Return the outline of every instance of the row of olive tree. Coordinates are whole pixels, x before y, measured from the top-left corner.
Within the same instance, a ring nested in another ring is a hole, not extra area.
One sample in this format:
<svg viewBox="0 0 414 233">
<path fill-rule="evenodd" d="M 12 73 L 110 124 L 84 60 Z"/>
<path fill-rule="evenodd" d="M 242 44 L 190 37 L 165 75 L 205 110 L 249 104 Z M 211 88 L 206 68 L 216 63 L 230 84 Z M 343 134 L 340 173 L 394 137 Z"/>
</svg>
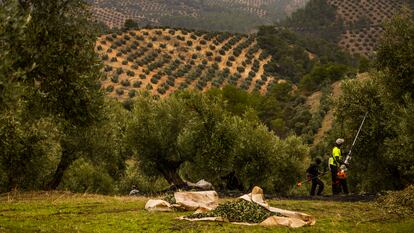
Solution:
<svg viewBox="0 0 414 233">
<path fill-rule="evenodd" d="M 132 118 L 128 128 L 128 143 L 140 162 L 140 168 L 148 175 L 164 177 L 169 183 L 179 186 L 184 185 L 184 178 L 194 181 L 203 178 L 209 180 L 217 187 L 227 184 L 223 177 L 233 174 L 240 180 L 246 189 L 258 184 L 271 192 L 287 192 L 301 173 L 306 162 L 308 150 L 297 137 L 289 137 L 285 140 L 281 140 L 260 123 L 254 111 L 247 111 L 241 116 L 237 116 L 226 110 L 226 103 L 219 95 L 182 92 L 163 99 L 156 98 L 146 95 L 139 96 L 134 103 Z"/>
</svg>

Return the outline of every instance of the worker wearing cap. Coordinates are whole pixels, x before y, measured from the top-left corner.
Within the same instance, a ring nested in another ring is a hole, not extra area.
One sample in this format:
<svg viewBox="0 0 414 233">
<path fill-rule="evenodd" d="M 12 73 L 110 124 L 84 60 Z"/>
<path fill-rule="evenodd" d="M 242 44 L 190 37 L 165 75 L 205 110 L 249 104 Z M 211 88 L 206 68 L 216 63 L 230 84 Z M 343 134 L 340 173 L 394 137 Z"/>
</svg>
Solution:
<svg viewBox="0 0 414 233">
<path fill-rule="evenodd" d="M 346 178 L 345 176 L 341 177 L 338 177 L 338 172 L 341 170 L 339 169 L 341 165 L 344 165 L 341 148 L 344 142 L 344 139 L 340 138 L 338 138 L 335 143 L 335 145 L 332 151 L 332 155 L 329 159 L 329 167 L 331 172 L 332 178 L 332 189 L 333 195 L 339 194 L 342 190 L 346 194 L 348 194 L 348 190 Z"/>
</svg>

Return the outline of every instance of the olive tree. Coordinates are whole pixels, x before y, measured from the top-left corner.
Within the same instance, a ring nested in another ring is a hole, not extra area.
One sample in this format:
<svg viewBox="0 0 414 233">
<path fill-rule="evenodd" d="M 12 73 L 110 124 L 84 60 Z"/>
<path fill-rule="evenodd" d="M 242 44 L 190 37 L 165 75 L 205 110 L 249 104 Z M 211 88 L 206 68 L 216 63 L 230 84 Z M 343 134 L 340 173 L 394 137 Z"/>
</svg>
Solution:
<svg viewBox="0 0 414 233">
<path fill-rule="evenodd" d="M 23 64 L 24 58 L 21 53 L 27 52 L 28 48 L 24 46 L 29 39 L 25 31 L 31 20 L 29 15 L 21 12 L 17 1 L 6 1 L 0 8 L 0 56 L 1 60 L 0 65 L 0 192 L 13 190 L 18 188 L 33 189 L 39 188 L 48 176 L 50 171 L 56 164 L 59 152 L 59 146 L 57 142 L 58 134 L 57 129 L 51 118 L 35 119 L 32 118 L 33 111 L 31 111 L 31 106 L 28 101 L 33 94 L 33 88 L 26 79 L 27 75 L 35 68 L 35 63 L 31 61 Z"/>
<path fill-rule="evenodd" d="M 51 117 L 58 127 L 61 135 L 60 139 L 61 154 L 58 165 L 45 186 L 54 190 L 59 184 L 66 169 L 82 154 L 80 150 L 88 146 L 83 144 L 82 139 L 86 137 L 85 133 L 101 116 L 102 94 L 99 90 L 99 81 L 102 74 L 100 61 L 94 50 L 96 38 L 96 34 L 88 18 L 88 13 L 84 1 L 72 0 L 58 0 L 54 1 L 32 0 L 25 0 L 17 1 L 5 1 L 6 5 L 12 2 L 19 5 L 15 7 L 17 16 L 30 15 L 25 25 L 17 25 L 11 28 L 12 32 L 21 30 L 22 35 L 14 38 L 6 52 L 18 58 L 17 62 L 7 67 L 15 72 L 26 71 L 19 79 L 15 79 L 19 84 L 28 87 L 30 95 L 24 99 L 30 107 L 30 118 L 34 120 Z M 24 41 L 15 38 L 25 38 Z"/>
<path fill-rule="evenodd" d="M 137 98 L 134 104 L 133 116 L 128 131 L 129 144 L 137 156 L 142 165 L 142 169 L 149 174 L 153 174 L 162 175 L 170 184 L 181 185 L 185 184 L 179 173 L 180 168 L 184 162 L 200 160 L 208 158 L 205 162 L 210 164 L 212 169 L 218 171 L 224 166 L 219 160 L 224 158 L 226 154 L 225 152 L 231 144 L 224 143 L 223 138 L 219 136 L 227 133 L 223 125 L 222 118 L 225 113 L 221 111 L 219 105 L 198 94 L 191 93 L 181 93 L 164 99 L 160 99 L 153 97 L 142 95 Z"/>
<path fill-rule="evenodd" d="M 227 110 L 226 103 L 220 95 L 212 91 L 208 94 L 188 92 L 181 92 L 162 99 L 145 95 L 139 95 L 135 101 L 132 113 L 132 118 L 127 131 L 129 145 L 140 163 L 140 168 L 148 175 L 161 175 L 171 184 L 179 186 L 185 185 L 183 178 L 192 180 L 207 179 L 217 187 L 227 182 L 223 177 L 233 174 L 248 188 L 254 185 L 261 185 L 271 192 L 286 192 L 303 170 L 303 164 L 307 164 L 307 147 L 303 145 L 300 138 L 289 138 L 285 140 L 281 140 L 260 123 L 255 112 L 250 110 L 244 114 L 237 116 Z"/>
</svg>

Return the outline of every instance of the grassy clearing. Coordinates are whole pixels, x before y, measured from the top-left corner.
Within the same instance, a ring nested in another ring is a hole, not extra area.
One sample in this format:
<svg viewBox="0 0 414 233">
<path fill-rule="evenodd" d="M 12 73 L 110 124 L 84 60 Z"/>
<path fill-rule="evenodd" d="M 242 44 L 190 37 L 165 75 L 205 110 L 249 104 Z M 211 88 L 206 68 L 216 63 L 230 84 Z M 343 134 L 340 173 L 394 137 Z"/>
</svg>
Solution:
<svg viewBox="0 0 414 233">
<path fill-rule="evenodd" d="M 174 220 L 176 217 L 189 214 L 189 212 L 167 213 L 149 213 L 143 209 L 147 198 L 125 197 L 115 197 L 109 196 L 61 193 L 29 193 L 0 196 L 0 232 L 411 232 L 414 227 L 414 218 L 397 218 L 387 214 L 370 203 L 345 203 L 322 201 L 294 201 L 290 200 L 270 201 L 272 206 L 309 213 L 317 217 L 317 222 L 315 226 L 296 229 L 290 229 L 282 227 L 270 228 L 234 225 L 225 223 L 190 222 Z"/>
</svg>

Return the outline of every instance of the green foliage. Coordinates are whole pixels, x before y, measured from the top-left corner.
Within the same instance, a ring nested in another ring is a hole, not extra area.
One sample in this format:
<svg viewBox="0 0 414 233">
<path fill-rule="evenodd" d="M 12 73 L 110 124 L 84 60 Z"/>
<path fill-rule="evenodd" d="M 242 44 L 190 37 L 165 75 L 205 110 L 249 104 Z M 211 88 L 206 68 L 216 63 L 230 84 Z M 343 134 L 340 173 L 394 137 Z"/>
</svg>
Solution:
<svg viewBox="0 0 414 233">
<path fill-rule="evenodd" d="M 209 177 L 209 181 L 218 186 L 223 185 L 222 177 L 234 171 L 237 177 L 242 179 L 246 188 L 259 184 L 270 192 L 286 192 L 295 181 L 295 177 L 300 175 L 303 169 L 300 161 L 306 160 L 307 147 L 302 145 L 299 138 L 291 137 L 285 141 L 278 138 L 264 126 L 260 124 L 255 112 L 248 106 L 249 102 L 238 103 L 240 107 L 234 108 L 225 100 L 238 102 L 238 99 L 249 101 L 245 93 L 231 93 L 234 88 L 228 87 L 223 93 L 217 89 L 206 94 L 186 92 L 175 94 L 165 99 L 160 99 L 148 96 L 138 96 L 134 104 L 132 121 L 128 129 L 129 144 L 140 162 L 139 167 L 145 174 L 162 176 L 171 184 L 179 185 L 183 183 L 182 176 L 194 180 Z M 281 170 L 294 174 L 292 179 L 286 179 Z"/>
<path fill-rule="evenodd" d="M 255 223 L 259 223 L 263 221 L 269 217 L 276 214 L 271 212 L 265 208 L 255 203 L 247 201 L 242 199 L 237 199 L 239 200 L 231 201 L 221 204 L 215 209 L 211 211 L 204 213 L 193 214 L 185 217 L 190 219 L 194 218 L 215 217 L 221 217 L 230 222 L 240 222 Z"/>
<path fill-rule="evenodd" d="M 94 166 L 89 162 L 82 158 L 73 163 L 65 173 L 63 181 L 60 186 L 61 189 L 65 189 L 70 190 L 74 192 L 87 193 L 94 193 L 111 194 L 115 192 L 114 182 L 112 178 L 105 172 Z"/>
<path fill-rule="evenodd" d="M 133 186 L 141 192 L 141 193 L 146 194 L 156 193 L 166 189 L 168 186 L 168 184 L 164 178 L 157 176 L 149 176 L 143 173 L 138 162 L 134 160 L 128 160 L 125 174 L 122 177 L 118 185 L 118 192 L 122 194 L 128 194 L 131 190 Z"/>
<path fill-rule="evenodd" d="M 282 25 L 286 26 L 294 30 L 302 33 L 306 33 L 311 35 L 323 38 L 326 40 L 336 43 L 339 39 L 339 37 L 343 30 L 344 24 L 342 20 L 337 16 L 336 12 L 336 8 L 330 4 L 325 0 L 310 0 L 303 9 L 299 9 L 284 21 L 283 20 Z"/>
<path fill-rule="evenodd" d="M 324 64 L 335 63 L 353 66 L 355 62 L 353 58 L 343 52 L 335 45 L 323 40 L 296 34 L 286 29 L 278 27 L 263 26 L 259 28 L 257 36 L 258 45 L 267 53 L 272 55 L 272 60 L 264 67 L 266 72 L 293 82 L 298 83 L 305 74 L 309 73 L 316 64 Z M 309 53 L 316 55 L 312 60 L 309 56 Z"/>
<path fill-rule="evenodd" d="M 343 79 L 349 72 L 350 68 L 344 65 L 338 64 L 328 64 L 324 65 L 319 65 L 314 67 L 309 74 L 305 75 L 300 81 L 299 86 L 303 91 L 310 92 L 320 89 L 323 85 L 328 85 L 336 81 Z"/>
<path fill-rule="evenodd" d="M 0 171 L 4 176 L 0 181 L 0 193 L 18 188 L 31 190 L 40 188 L 49 177 L 50 173 L 56 166 L 59 160 L 60 148 L 58 139 L 59 133 L 56 127 L 51 119 L 44 119 L 33 122 L 29 117 L 24 115 L 26 113 L 19 111 L 2 113 L 0 116 Z"/>
<path fill-rule="evenodd" d="M 390 97 L 400 102 L 403 101 L 404 94 L 409 93 L 412 99 L 414 96 L 414 48 L 412 35 L 414 34 L 414 18 L 412 10 L 408 8 L 404 8 L 400 14 L 395 17 L 385 25 L 385 33 L 381 38 L 378 50 L 376 62 L 377 68 L 383 70 L 386 74 L 383 78 L 387 89 L 388 89 L 393 93 Z"/>
<path fill-rule="evenodd" d="M 270 192 L 283 193 L 290 188 L 296 177 L 300 176 L 303 169 L 303 164 L 308 151 L 307 147 L 303 146 L 300 138 L 290 137 L 283 141 L 278 138 L 274 134 L 270 133 L 266 127 L 262 125 L 255 125 L 250 122 L 244 121 L 235 122 L 238 134 L 233 150 L 234 155 L 233 168 L 245 187 L 250 188 L 256 185 L 262 187 Z M 282 171 L 287 172 L 289 176 L 285 175 Z"/>
</svg>

